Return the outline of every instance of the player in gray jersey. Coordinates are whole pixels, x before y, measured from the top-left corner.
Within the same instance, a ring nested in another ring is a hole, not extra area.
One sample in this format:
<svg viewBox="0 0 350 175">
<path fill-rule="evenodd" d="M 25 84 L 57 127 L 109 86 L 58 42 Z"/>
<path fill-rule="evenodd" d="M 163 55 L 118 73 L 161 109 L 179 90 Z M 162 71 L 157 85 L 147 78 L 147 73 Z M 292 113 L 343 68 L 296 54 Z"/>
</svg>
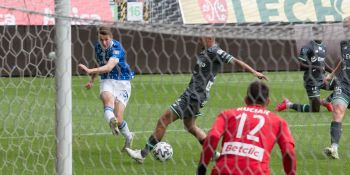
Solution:
<svg viewBox="0 0 350 175">
<path fill-rule="evenodd" d="M 293 109 L 299 112 L 320 112 L 320 106 L 323 105 L 330 113 L 333 110 L 331 102 L 331 95 L 324 100 L 320 100 L 320 89 L 329 90 L 327 91 L 334 90 L 337 82 L 333 79 L 330 83 L 326 83 L 323 81 L 326 71 L 330 73 L 333 71 L 325 62 L 326 54 L 326 48 L 322 42 L 318 40 L 310 40 L 306 45 L 302 47 L 298 59 L 301 68 L 304 72 L 304 86 L 306 90 L 309 100 L 309 104 L 300 104 L 292 103 L 289 99 L 285 98 L 282 103 L 276 106 L 276 111 L 281 111 L 287 109 Z"/>
<path fill-rule="evenodd" d="M 204 47 L 197 57 L 197 61 L 193 71 L 191 80 L 186 90 L 170 108 L 165 111 L 160 117 L 153 133 L 150 137 L 142 150 L 133 150 L 128 148 L 126 149 L 130 157 L 142 164 L 145 158 L 158 142 L 160 142 L 164 135 L 169 124 L 179 119 L 182 119 L 186 130 L 194 136 L 202 145 L 207 135 L 205 132 L 196 125 L 196 117 L 200 115 L 200 108 L 202 108 L 208 99 L 210 90 L 213 83 L 218 72 L 224 63 L 237 64 L 244 69 L 252 73 L 260 79 L 267 79 L 263 74 L 256 71 L 248 65 L 220 48 L 216 43 L 214 37 L 201 37 L 201 43 Z"/>
<path fill-rule="evenodd" d="M 342 123 L 346 110 L 349 105 L 350 97 L 350 16 L 345 18 L 343 22 L 343 26 L 346 38 L 346 40 L 340 42 L 340 47 L 342 59 L 341 60 L 335 69 L 330 75 L 325 78 L 325 81 L 328 81 L 335 76 L 336 73 L 339 72 L 338 77 L 339 81 L 339 85 L 334 92 L 334 96 L 332 100 L 333 108 L 334 108 L 332 121 L 330 127 L 331 142 L 331 146 L 324 149 L 325 154 L 332 159 L 339 159 L 338 150 L 339 142 L 342 132 Z"/>
</svg>

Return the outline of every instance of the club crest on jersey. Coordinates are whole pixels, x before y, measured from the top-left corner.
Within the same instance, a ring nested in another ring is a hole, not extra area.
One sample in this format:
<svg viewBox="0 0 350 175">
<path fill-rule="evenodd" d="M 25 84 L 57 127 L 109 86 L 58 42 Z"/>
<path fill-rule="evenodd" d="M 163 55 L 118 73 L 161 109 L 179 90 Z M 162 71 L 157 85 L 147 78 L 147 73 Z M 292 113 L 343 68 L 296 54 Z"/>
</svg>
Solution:
<svg viewBox="0 0 350 175">
<path fill-rule="evenodd" d="M 323 47 L 318 47 L 318 49 L 314 51 L 316 52 L 314 53 L 325 52 L 325 49 L 321 48 Z"/>
<path fill-rule="evenodd" d="M 113 54 L 118 55 L 119 55 L 120 52 L 118 50 L 114 50 L 113 53 Z"/>
</svg>

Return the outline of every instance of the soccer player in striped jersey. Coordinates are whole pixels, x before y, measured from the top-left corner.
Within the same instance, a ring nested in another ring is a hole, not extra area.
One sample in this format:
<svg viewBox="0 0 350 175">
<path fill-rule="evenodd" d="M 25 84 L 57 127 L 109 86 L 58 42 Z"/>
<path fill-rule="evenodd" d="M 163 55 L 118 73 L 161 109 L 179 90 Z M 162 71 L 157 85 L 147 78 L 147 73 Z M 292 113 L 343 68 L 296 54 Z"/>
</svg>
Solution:
<svg viewBox="0 0 350 175">
<path fill-rule="evenodd" d="M 238 108 L 226 110 L 219 114 L 208 134 L 208 136 L 203 145 L 198 168 L 197 169 L 197 175 L 205 175 L 207 170 L 208 165 L 221 139 L 221 155 L 216 161 L 211 173 L 213 175 L 263 175 L 270 175 L 269 161 L 271 156 L 271 151 L 277 142 L 281 150 L 284 169 L 287 175 L 296 175 L 296 156 L 294 148 L 295 142 L 289 129 L 286 121 L 272 112 L 265 108 L 269 103 L 269 89 L 266 84 L 259 81 L 254 81 L 249 85 L 245 99 L 246 106 Z"/>
<path fill-rule="evenodd" d="M 79 64 L 79 68 L 89 75 L 91 75 L 91 80 L 84 86 L 88 89 L 92 88 L 96 75 L 99 74 L 101 79 L 100 86 L 100 97 L 104 106 L 104 116 L 110 127 L 114 135 L 118 135 L 120 132 L 125 138 L 125 144 L 123 149 L 130 147 L 134 134 L 130 132 L 127 123 L 124 119 L 123 114 L 131 94 L 131 86 L 130 81 L 134 76 L 134 72 L 127 63 L 125 59 L 125 52 L 121 43 L 114 39 L 111 30 L 107 27 L 100 27 L 98 33 L 99 42 L 96 43 L 95 47 L 96 57 L 99 67 L 93 68 L 89 68 L 82 64 Z"/>
<path fill-rule="evenodd" d="M 325 81 L 328 81 L 334 77 L 338 71 L 339 86 L 335 88 L 334 95 L 332 100 L 333 108 L 334 108 L 333 113 L 332 121 L 330 127 L 331 142 L 331 146 L 324 149 L 325 154 L 332 159 L 339 159 L 338 149 L 339 145 L 340 138 L 342 133 L 342 122 L 347 108 L 349 108 L 350 100 L 350 16 L 345 18 L 343 22 L 343 26 L 346 40 L 340 42 L 340 49 L 342 58 L 337 66 L 334 71 L 325 78 Z"/>
<path fill-rule="evenodd" d="M 242 61 L 234 57 L 219 47 L 214 37 L 206 36 L 207 37 L 202 37 L 200 41 L 203 46 L 203 50 L 198 55 L 196 64 L 192 73 L 192 77 L 186 90 L 160 117 L 157 123 L 153 133 L 150 137 L 142 150 L 138 150 L 126 149 L 130 157 L 142 164 L 145 158 L 158 142 L 160 142 L 165 134 L 167 126 L 178 119 L 182 119 L 186 130 L 194 136 L 202 145 L 206 137 L 206 133 L 196 125 L 196 118 L 201 115 L 200 110 L 206 103 L 209 96 L 209 92 L 217 74 L 224 63 L 232 64 L 236 64 L 252 73 L 260 79 L 267 79 L 262 73 L 258 72 Z"/>
<path fill-rule="evenodd" d="M 322 89 L 330 91 L 334 89 L 336 85 L 336 81 L 334 79 L 329 83 L 325 83 L 323 80 L 325 76 L 326 71 L 330 73 L 333 71 L 325 62 L 326 56 L 326 48 L 323 43 L 319 40 L 310 40 L 306 45 L 302 47 L 298 59 L 301 69 L 304 70 L 304 87 L 307 93 L 309 100 L 309 104 L 300 104 L 292 103 L 289 99 L 285 98 L 282 103 L 276 106 L 276 111 L 282 111 L 286 109 L 291 109 L 295 110 L 299 112 L 319 112 L 321 105 L 327 108 L 328 112 L 332 112 L 331 95 L 329 95 L 326 99 L 322 100 L 320 98 L 320 90 Z"/>
</svg>

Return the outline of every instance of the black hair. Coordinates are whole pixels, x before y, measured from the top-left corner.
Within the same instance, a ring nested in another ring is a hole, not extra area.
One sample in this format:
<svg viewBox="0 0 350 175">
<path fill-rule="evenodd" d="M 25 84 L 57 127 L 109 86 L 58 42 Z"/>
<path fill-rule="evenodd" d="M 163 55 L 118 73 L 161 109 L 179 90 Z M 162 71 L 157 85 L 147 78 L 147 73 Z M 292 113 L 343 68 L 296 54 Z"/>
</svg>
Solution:
<svg viewBox="0 0 350 175">
<path fill-rule="evenodd" d="M 255 105 L 257 104 L 266 106 L 268 102 L 269 93 L 269 89 L 267 85 L 264 82 L 260 81 L 255 81 L 251 83 L 248 88 L 247 91 L 246 101 L 247 105 Z"/>
</svg>

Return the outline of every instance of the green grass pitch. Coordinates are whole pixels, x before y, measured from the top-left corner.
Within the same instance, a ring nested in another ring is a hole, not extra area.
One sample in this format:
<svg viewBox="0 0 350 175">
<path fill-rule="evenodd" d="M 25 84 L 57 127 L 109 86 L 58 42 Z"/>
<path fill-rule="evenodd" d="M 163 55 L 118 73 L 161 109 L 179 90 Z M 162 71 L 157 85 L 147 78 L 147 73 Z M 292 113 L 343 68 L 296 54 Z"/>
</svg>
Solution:
<svg viewBox="0 0 350 175">
<path fill-rule="evenodd" d="M 182 121 L 179 120 L 170 126 L 164 140 L 168 142 L 173 146 L 174 154 L 173 159 L 164 163 L 153 160 L 152 156 L 148 156 L 144 164 L 138 164 L 121 151 L 124 140 L 121 136 L 114 137 L 103 117 L 103 108 L 98 96 L 99 88 L 98 81 L 90 91 L 83 88 L 89 77 L 83 76 L 81 77 L 73 77 L 72 82 L 73 110 L 73 174 L 187 174 L 195 174 L 201 148 L 194 137 L 184 131 Z M 55 167 L 55 80 L 51 78 L 0 78 L 0 174 L 55 174 Z M 321 113 L 299 113 L 292 111 L 280 112 L 279 115 L 288 121 L 296 142 L 297 162 L 298 174 L 347 174 L 350 170 L 350 145 L 346 143 L 350 140 L 350 118 L 346 115 L 343 125 L 343 133 L 340 145 L 340 160 L 329 160 L 322 153 L 323 148 L 330 144 L 329 128 L 332 114 L 321 108 Z M 184 75 L 137 75 L 132 82 L 132 91 L 131 98 L 125 112 L 125 117 L 131 130 L 137 134 L 132 148 L 142 148 L 152 131 L 159 116 L 185 89 L 190 79 L 190 74 Z M 202 111 L 205 115 L 197 119 L 199 127 L 206 129 L 210 128 L 217 114 L 225 109 L 244 105 L 243 100 L 249 82 L 255 79 L 251 74 L 243 73 L 235 73 L 231 74 L 219 74 L 212 88 L 210 100 Z M 270 78 L 267 83 L 271 89 L 271 103 L 268 108 L 272 110 L 285 96 L 294 102 L 308 103 L 306 93 L 303 87 L 302 72 L 270 72 L 266 75 Z M 283 174 L 279 149 L 275 146 L 271 162 L 272 174 Z M 322 91 L 321 97 L 327 96 L 330 92 Z"/>
</svg>

